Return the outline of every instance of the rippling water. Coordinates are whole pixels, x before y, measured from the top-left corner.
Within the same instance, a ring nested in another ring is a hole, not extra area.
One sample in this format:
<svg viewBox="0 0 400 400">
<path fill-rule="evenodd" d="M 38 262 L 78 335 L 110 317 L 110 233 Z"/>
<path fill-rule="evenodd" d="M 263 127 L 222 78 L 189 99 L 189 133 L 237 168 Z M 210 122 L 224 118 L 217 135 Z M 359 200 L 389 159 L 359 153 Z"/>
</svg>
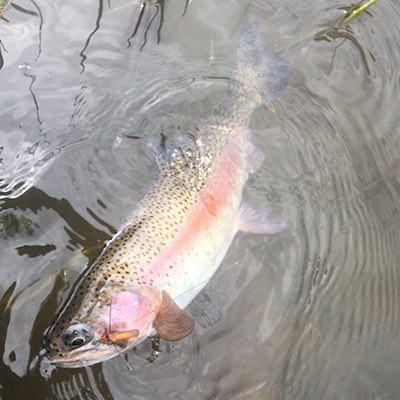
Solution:
<svg viewBox="0 0 400 400">
<path fill-rule="evenodd" d="M 400 14 L 396 0 L 382 0 L 348 27 L 316 41 L 308 36 L 341 15 L 333 1 L 197 1 L 39 2 L 30 0 L 7 6 L 0 27 L 0 205 L 0 314 L 0 398 L 5 399 L 269 399 L 286 400 L 399 399 L 400 359 L 399 340 L 400 268 L 400 180 L 400 117 L 399 110 Z M 239 29 L 254 18 L 261 19 L 273 45 L 285 54 L 291 73 L 289 88 L 272 110 L 260 109 L 255 112 L 250 126 L 267 157 L 261 170 L 249 179 L 245 194 L 283 213 L 289 227 L 282 235 L 273 237 L 239 234 L 215 277 L 187 309 L 197 322 L 195 333 L 177 343 L 161 342 L 161 352 L 155 362 L 149 362 L 150 340 L 126 355 L 86 369 L 57 369 L 48 380 L 40 375 L 37 357 L 43 332 L 80 271 L 122 223 L 158 173 L 153 154 L 163 135 L 175 143 L 201 126 L 224 95 L 235 61 L 235 50 Z"/>
</svg>

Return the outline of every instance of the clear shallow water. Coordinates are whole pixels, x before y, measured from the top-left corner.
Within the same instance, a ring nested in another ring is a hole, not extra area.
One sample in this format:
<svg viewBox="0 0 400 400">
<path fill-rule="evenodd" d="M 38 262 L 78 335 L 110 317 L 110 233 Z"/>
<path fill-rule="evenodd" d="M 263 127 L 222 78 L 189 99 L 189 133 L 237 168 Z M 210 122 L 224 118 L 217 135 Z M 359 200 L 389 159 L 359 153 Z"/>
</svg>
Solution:
<svg viewBox="0 0 400 400">
<path fill-rule="evenodd" d="M 219 5 L 212 1 L 130 3 L 18 3 L 24 10 L 8 7 L 0 27 L 1 51 L 4 63 L 0 73 L 0 148 L 2 185 L 0 291 L 1 399 L 47 398 L 52 399 L 188 399 L 399 399 L 399 362 L 399 191 L 397 173 L 399 166 L 399 13 L 395 1 L 380 1 L 372 10 L 373 17 L 363 16 L 352 24 L 352 36 L 360 47 L 348 40 L 307 41 L 285 53 L 291 73 L 290 86 L 272 110 L 257 109 L 250 126 L 266 156 L 262 169 L 250 178 L 245 194 L 282 214 L 290 227 L 281 235 L 272 237 L 238 234 L 219 272 L 187 310 L 197 321 L 195 334 L 178 343 L 161 342 L 161 354 L 153 364 L 146 360 L 151 351 L 149 341 L 127 355 L 133 374 L 120 357 L 88 369 L 56 370 L 47 382 L 40 374 L 36 359 L 43 332 L 86 260 L 79 251 L 92 249 L 90 258 L 121 224 L 158 173 L 151 148 L 158 145 L 161 133 L 176 140 L 200 127 L 225 94 L 228 79 L 234 66 L 237 36 L 241 26 L 258 17 L 276 48 L 285 49 L 340 14 L 329 1 L 284 1 L 229 1 Z M 366 54 L 367 71 L 360 50 Z"/>
</svg>

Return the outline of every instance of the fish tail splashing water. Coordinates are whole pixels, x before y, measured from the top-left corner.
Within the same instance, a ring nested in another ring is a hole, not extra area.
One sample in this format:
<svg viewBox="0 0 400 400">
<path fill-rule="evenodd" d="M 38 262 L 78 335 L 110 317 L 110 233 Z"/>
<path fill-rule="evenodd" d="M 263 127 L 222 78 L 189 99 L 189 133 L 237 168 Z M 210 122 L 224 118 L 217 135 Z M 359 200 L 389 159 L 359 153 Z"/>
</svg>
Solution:
<svg viewBox="0 0 400 400">
<path fill-rule="evenodd" d="M 238 45 L 236 70 L 231 80 L 226 101 L 201 129 L 192 147 L 182 151 L 176 151 L 160 169 L 160 176 L 123 226 L 92 265 L 88 267 L 75 284 L 66 302 L 45 334 L 42 361 L 55 366 L 74 368 L 89 365 L 107 360 L 131 348 L 154 333 L 167 340 L 180 340 L 192 332 L 195 322 L 183 310 L 201 290 L 216 271 L 237 232 L 242 231 L 273 234 L 284 229 L 285 223 L 265 212 L 257 211 L 242 201 L 242 191 L 249 174 L 255 171 L 262 163 L 263 156 L 252 143 L 246 127 L 254 108 L 262 104 L 269 104 L 283 92 L 287 84 L 287 70 L 281 59 L 269 48 L 266 39 L 256 23 L 243 27 Z"/>
</svg>

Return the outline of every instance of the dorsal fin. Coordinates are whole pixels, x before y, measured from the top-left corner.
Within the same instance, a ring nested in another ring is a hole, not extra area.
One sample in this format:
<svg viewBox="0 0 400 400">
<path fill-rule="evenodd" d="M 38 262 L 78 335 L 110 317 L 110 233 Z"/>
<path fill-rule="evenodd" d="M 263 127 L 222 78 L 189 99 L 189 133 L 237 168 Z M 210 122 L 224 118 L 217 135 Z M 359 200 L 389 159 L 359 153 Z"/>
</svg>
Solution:
<svg viewBox="0 0 400 400">
<path fill-rule="evenodd" d="M 172 341 L 175 340 L 179 340 L 190 334 L 193 330 L 194 324 L 194 320 L 189 316 L 180 308 L 166 291 L 162 291 L 162 301 L 159 312 L 153 326 L 161 338 Z"/>
</svg>

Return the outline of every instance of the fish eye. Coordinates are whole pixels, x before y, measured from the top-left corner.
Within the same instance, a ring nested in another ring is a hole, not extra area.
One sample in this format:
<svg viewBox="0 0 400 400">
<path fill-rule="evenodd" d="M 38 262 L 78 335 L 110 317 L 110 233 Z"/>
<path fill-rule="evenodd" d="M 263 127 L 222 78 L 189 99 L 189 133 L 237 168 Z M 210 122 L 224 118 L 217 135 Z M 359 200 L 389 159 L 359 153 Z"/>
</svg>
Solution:
<svg viewBox="0 0 400 400">
<path fill-rule="evenodd" d="M 81 337 L 77 337 L 75 338 L 70 342 L 70 346 L 73 347 L 78 347 L 82 346 L 85 342 L 85 339 Z"/>
<path fill-rule="evenodd" d="M 69 326 L 63 335 L 62 334 L 62 339 L 65 345 L 73 349 L 78 348 L 90 342 L 93 338 L 93 334 L 90 328 L 83 324 L 77 324 Z"/>
</svg>

